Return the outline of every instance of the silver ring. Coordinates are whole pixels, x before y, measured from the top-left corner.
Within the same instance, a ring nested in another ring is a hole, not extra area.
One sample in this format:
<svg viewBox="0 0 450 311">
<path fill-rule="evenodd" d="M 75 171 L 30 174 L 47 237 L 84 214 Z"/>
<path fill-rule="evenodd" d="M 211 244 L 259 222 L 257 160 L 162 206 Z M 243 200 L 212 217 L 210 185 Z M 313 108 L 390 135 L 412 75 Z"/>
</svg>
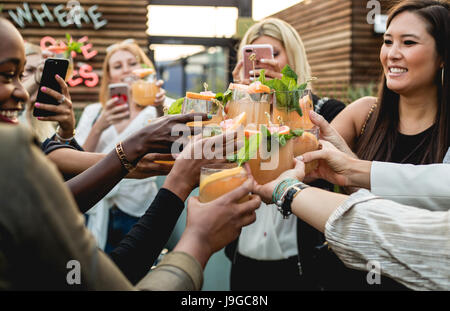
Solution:
<svg viewBox="0 0 450 311">
<path fill-rule="evenodd" d="M 59 104 L 62 104 L 65 100 L 66 98 L 63 94 L 62 96 L 58 101 Z"/>
</svg>

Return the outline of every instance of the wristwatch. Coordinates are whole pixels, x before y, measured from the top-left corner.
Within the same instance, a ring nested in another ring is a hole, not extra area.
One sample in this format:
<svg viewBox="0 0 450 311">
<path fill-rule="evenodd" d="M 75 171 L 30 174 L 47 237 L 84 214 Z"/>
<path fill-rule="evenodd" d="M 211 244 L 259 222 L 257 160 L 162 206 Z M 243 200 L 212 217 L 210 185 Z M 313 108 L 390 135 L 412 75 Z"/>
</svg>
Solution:
<svg viewBox="0 0 450 311">
<path fill-rule="evenodd" d="M 281 200 L 282 202 L 281 206 L 280 206 L 279 210 L 282 214 L 284 219 L 287 219 L 292 213 L 291 205 L 294 198 L 304 189 L 309 187 L 309 186 L 301 182 L 298 183 L 289 187 L 286 191 Z"/>
</svg>

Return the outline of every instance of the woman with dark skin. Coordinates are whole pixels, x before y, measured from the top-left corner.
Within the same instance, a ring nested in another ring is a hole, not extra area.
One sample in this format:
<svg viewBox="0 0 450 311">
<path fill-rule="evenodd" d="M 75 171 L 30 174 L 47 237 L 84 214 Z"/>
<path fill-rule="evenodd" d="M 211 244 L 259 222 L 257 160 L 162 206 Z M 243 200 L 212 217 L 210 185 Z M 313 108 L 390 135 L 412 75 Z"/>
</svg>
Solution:
<svg viewBox="0 0 450 311">
<path fill-rule="evenodd" d="M 1 125 L 5 146 L 0 153 L 6 174 L 11 176 L 10 180 L 2 179 L 2 197 L 12 194 L 2 205 L 0 221 L 1 236 L 16 236 L 2 241 L 0 250 L 7 263 L 1 282 L 11 289 L 58 289 L 67 288 L 64 269 L 68 258 L 78 260 L 92 269 L 84 269 L 87 278 L 81 289 L 132 289 L 131 285 L 97 248 L 92 248 L 95 244 L 80 220 L 82 214 L 76 212 L 75 202 L 55 171 L 30 144 L 31 139 L 20 127 Z M 132 283 L 136 284 L 146 273 L 170 235 L 171 227 L 184 206 L 183 202 L 198 182 L 201 166 L 213 160 L 191 160 L 190 156 L 196 145 L 203 147 L 205 140 L 195 139 L 183 149 L 159 194 L 146 213 L 111 256 Z M 260 204 L 260 198 L 252 195 L 250 201 L 243 204 L 236 203 L 251 190 L 251 181 L 215 202 L 202 204 L 194 197 L 189 203 L 188 226 L 175 250 L 186 255 L 197 263 L 195 284 L 187 289 L 200 289 L 202 283 L 196 281 L 211 254 L 236 237 L 241 227 L 254 221 L 255 217 L 254 211 Z M 29 96 L 20 81 L 25 62 L 23 42 L 19 32 L 6 20 L 0 18 L 0 111 L 9 124 L 15 124 L 17 113 Z M 81 212 L 86 210 L 128 173 L 123 161 L 114 150 L 102 161 L 67 184 L 75 195 Z M 134 164 L 149 151 L 168 152 L 178 136 L 171 135 L 172 129 L 176 124 L 194 120 L 194 115 L 188 115 L 162 118 L 143 129 L 121 144 L 128 163 Z M 24 270 L 21 262 L 30 256 L 34 258 L 36 266 L 28 265 Z M 149 278 L 145 279 L 137 288 L 158 288 L 149 285 Z M 224 141 L 226 134 L 213 138 L 218 142 Z M 231 138 L 228 142 L 234 144 L 235 133 L 231 133 Z M 27 187 L 20 195 L 16 195 L 17 190 Z M 168 289 L 180 289 L 178 283 Z M 19 152 L 17 157 L 12 157 L 15 151 Z M 18 143 L 9 138 L 18 138 Z M 168 209 L 166 205 L 171 205 L 174 209 Z M 11 149 L 14 145 L 18 150 Z"/>
</svg>

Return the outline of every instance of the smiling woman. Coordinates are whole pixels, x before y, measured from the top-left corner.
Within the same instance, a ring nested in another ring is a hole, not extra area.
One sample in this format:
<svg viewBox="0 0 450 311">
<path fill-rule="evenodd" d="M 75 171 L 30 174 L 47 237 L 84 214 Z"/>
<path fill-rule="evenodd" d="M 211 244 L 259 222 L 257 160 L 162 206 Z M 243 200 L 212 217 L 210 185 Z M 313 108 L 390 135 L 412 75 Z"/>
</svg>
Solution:
<svg viewBox="0 0 450 311">
<path fill-rule="evenodd" d="M 449 68 L 450 13 L 448 1 L 439 1 L 427 0 L 423 1 L 411 0 L 401 2 L 391 10 L 383 45 L 380 52 L 380 60 L 383 67 L 379 98 L 363 98 L 348 106 L 332 123 L 360 158 L 371 160 L 418 164 L 441 163 L 450 145 L 450 117 L 448 76 Z"/>
<path fill-rule="evenodd" d="M 5 31 L 0 32 L 0 118 L 0 122 L 4 122 L 14 124 L 18 124 L 18 114 L 23 108 L 23 104 L 28 100 L 29 96 L 27 92 L 21 83 L 21 77 L 23 73 L 25 62 L 25 55 L 23 43 L 21 35 L 11 23 L 4 19 L 0 18 L 0 27 L 4 29 Z"/>
</svg>

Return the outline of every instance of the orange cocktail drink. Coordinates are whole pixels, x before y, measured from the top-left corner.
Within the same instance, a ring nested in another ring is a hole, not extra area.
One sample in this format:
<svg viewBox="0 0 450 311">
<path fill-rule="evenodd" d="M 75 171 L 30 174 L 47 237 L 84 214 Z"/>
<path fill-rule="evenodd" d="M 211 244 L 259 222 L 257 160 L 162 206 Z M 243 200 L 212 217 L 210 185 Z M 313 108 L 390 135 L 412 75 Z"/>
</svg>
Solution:
<svg viewBox="0 0 450 311">
<path fill-rule="evenodd" d="M 267 124 L 267 114 L 271 113 L 272 95 L 270 90 L 267 86 L 259 84 L 255 82 L 248 86 L 244 85 L 231 84 L 230 87 L 233 91 L 233 96 L 226 108 L 227 118 L 233 118 L 245 111 L 247 117 L 244 126 L 251 124 Z"/>
<path fill-rule="evenodd" d="M 267 136 L 262 135 L 261 126 L 259 130 L 246 129 L 245 133 L 247 137 L 249 137 L 259 132 L 260 140 L 257 155 L 248 161 L 252 174 L 256 181 L 261 185 L 265 184 L 277 178 L 285 171 L 294 168 L 293 138 L 288 140 L 282 145 L 275 139 L 273 134 L 268 140 Z M 268 125 L 267 127 L 271 134 L 277 133 L 280 135 L 289 134 L 290 130 L 288 126 Z"/>
<path fill-rule="evenodd" d="M 151 68 L 142 68 L 140 69 L 133 70 L 133 74 L 140 79 L 133 82 L 131 86 L 132 94 L 134 102 L 141 106 L 153 106 L 155 103 L 156 96 L 160 89 L 156 84 L 156 77 L 155 70 Z"/>
<path fill-rule="evenodd" d="M 312 94 L 310 90 L 303 91 L 277 92 L 274 100 L 273 115 L 274 121 L 282 122 L 291 128 L 291 130 L 299 130 L 304 131 L 302 135 L 293 139 L 293 144 L 294 156 L 296 157 L 310 151 L 318 150 L 319 146 L 319 128 L 311 122 L 309 115 L 310 110 L 314 110 Z M 306 164 L 305 170 L 307 174 L 317 168 L 318 164 L 318 161 L 314 161 Z"/>
<path fill-rule="evenodd" d="M 212 201 L 242 185 L 248 178 L 246 170 L 234 163 L 226 163 L 224 164 L 213 164 L 201 168 L 200 184 L 199 189 L 199 201 L 205 203 Z M 241 203 L 249 200 L 248 194 L 240 200 Z"/>
</svg>

